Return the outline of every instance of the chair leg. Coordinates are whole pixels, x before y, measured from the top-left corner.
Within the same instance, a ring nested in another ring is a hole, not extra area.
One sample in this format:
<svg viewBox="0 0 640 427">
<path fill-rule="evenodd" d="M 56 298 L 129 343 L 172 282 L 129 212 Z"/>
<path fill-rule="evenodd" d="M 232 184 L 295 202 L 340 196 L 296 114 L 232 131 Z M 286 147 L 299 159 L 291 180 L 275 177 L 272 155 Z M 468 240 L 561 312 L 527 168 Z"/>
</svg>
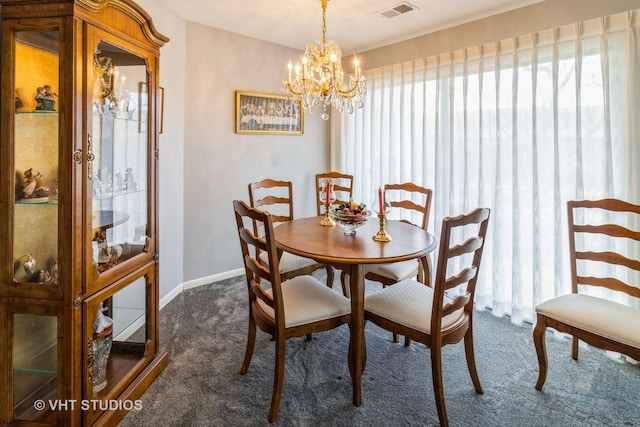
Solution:
<svg viewBox="0 0 640 427">
<path fill-rule="evenodd" d="M 448 425 L 444 395 L 442 372 L 441 346 L 435 343 L 430 350 L 431 355 L 432 373 L 435 400 L 439 419 L 441 427 L 447 427 Z"/>
<path fill-rule="evenodd" d="M 283 386 L 285 367 L 285 350 L 286 340 L 282 337 L 278 337 L 276 340 L 275 363 L 274 376 L 274 380 L 271 404 L 268 417 L 268 421 L 271 423 L 275 421 L 279 412 L 279 408 Z"/>
<path fill-rule="evenodd" d="M 472 329 L 472 324 L 470 324 L 466 334 L 465 333 L 464 342 L 465 352 L 467 364 L 471 379 L 474 386 L 475 390 L 478 394 L 483 394 L 483 390 L 480 382 L 476 366 L 475 359 L 473 338 Z"/>
<path fill-rule="evenodd" d="M 538 315 L 536 325 L 533 331 L 533 339 L 537 355 L 539 366 L 539 376 L 535 388 L 539 391 L 541 390 L 546 380 L 548 363 L 546 351 L 545 339 L 546 325 L 546 320 Z"/>
<path fill-rule="evenodd" d="M 241 367 L 240 374 L 244 375 L 248 370 L 251 361 L 254 348 L 255 344 L 256 332 L 256 324 L 254 319 L 252 313 L 249 313 L 249 320 L 247 341 L 245 354 L 242 366 Z"/>
<path fill-rule="evenodd" d="M 327 264 L 325 268 L 326 270 L 327 278 L 326 283 L 327 287 L 332 288 L 333 288 L 334 276 L 334 270 L 332 266 L 328 265 Z"/>
<path fill-rule="evenodd" d="M 575 360 L 579 359 L 578 358 L 578 348 L 579 340 L 575 336 L 573 337 L 572 338 L 572 346 L 571 357 Z"/>
<path fill-rule="evenodd" d="M 344 271 L 341 271 L 341 273 L 340 278 L 343 291 L 343 295 L 348 298 L 350 298 L 349 277 Z"/>
</svg>

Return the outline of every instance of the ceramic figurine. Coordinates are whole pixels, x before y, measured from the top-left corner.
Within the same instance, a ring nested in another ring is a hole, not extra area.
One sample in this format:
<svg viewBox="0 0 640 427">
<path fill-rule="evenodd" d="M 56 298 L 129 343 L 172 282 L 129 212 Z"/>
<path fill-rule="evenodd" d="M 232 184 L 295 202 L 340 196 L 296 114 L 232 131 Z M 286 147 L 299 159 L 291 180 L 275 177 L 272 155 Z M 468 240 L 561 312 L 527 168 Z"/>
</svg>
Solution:
<svg viewBox="0 0 640 427">
<path fill-rule="evenodd" d="M 121 172 L 117 172 L 116 175 L 116 180 L 117 190 L 121 191 L 125 189 L 126 189 L 126 180 L 124 176 L 123 176 Z"/>
<path fill-rule="evenodd" d="M 43 101 L 44 97 L 44 88 L 42 87 L 37 87 L 36 91 L 35 102 L 36 100 L 36 105 L 35 110 L 44 110 L 44 105 Z"/>
<path fill-rule="evenodd" d="M 36 261 L 34 257 L 30 254 L 27 255 L 27 261 L 24 262 L 23 267 L 26 274 L 29 275 L 33 274 L 35 271 Z"/>
<path fill-rule="evenodd" d="M 44 175 L 39 172 L 34 173 L 31 167 L 23 173 L 23 184 L 22 189 L 24 198 L 43 197 L 48 197 L 49 193 L 49 188 L 45 186 L 37 186 L 37 180 L 40 179 L 40 180 L 44 179 Z"/>
<path fill-rule="evenodd" d="M 51 266 L 51 270 L 50 274 L 51 278 L 51 284 L 56 285 L 58 284 L 59 276 L 59 269 L 58 262 L 54 261 L 53 265 Z"/>
<path fill-rule="evenodd" d="M 137 186 L 137 184 L 134 177 L 133 172 L 131 167 L 130 167 L 126 169 L 126 178 L 125 180 L 126 184 L 126 188 L 129 190 L 135 190 Z"/>
<path fill-rule="evenodd" d="M 36 104 L 35 111 L 55 111 L 54 107 L 55 105 L 55 98 L 58 95 L 52 91 L 52 87 L 49 85 L 45 85 L 36 89 L 36 95 L 34 99 L 36 100 Z"/>
<path fill-rule="evenodd" d="M 41 283 L 45 283 L 51 280 L 51 276 L 50 274 L 47 270 L 43 269 L 42 268 L 39 272 L 38 277 L 38 282 Z"/>
</svg>

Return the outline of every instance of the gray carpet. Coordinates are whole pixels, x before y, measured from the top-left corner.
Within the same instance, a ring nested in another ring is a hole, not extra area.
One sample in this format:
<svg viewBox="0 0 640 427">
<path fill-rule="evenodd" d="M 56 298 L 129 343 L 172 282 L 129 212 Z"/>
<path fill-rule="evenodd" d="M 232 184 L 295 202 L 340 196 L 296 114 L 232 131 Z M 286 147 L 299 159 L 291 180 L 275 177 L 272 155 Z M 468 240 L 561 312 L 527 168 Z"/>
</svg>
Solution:
<svg viewBox="0 0 640 427">
<path fill-rule="evenodd" d="M 445 395 L 450 425 L 455 426 L 640 426 L 640 365 L 615 362 L 598 349 L 582 349 L 577 363 L 570 358 L 570 341 L 546 337 L 550 365 L 547 381 L 542 392 L 534 390 L 538 369 L 530 326 L 515 326 L 506 318 L 496 318 L 488 312 L 476 312 L 474 328 L 477 366 L 485 394 L 475 394 L 468 374 L 462 345 L 446 346 L 443 351 Z M 245 348 L 247 320 L 246 287 L 244 276 L 184 291 L 161 311 L 161 346 L 171 354 L 169 366 L 141 398 L 143 410 L 129 412 L 119 426 L 247 426 L 266 425 L 273 381 L 274 345 L 266 334 L 259 333 L 250 370 L 244 377 L 238 374 Z M 352 405 L 352 391 L 346 356 L 349 332 L 347 326 L 315 336 L 309 343 L 302 338 L 288 341 L 284 388 L 277 426 L 424 426 L 439 425 L 433 394 L 428 348 L 414 342 L 409 348 L 391 342 L 391 334 L 367 323 L 366 329 L 367 363 L 363 378 L 363 403 L 359 408 Z"/>
</svg>

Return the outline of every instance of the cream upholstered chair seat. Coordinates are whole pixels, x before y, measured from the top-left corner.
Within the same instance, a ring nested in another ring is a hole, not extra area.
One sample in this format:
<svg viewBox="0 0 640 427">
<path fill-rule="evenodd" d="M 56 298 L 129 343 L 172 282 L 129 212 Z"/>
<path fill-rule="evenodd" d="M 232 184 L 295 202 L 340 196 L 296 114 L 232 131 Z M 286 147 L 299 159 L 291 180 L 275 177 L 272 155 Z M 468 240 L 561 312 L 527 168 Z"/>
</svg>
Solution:
<svg viewBox="0 0 640 427">
<path fill-rule="evenodd" d="M 365 265 L 365 274 L 371 273 L 389 278 L 398 282 L 405 279 L 405 278 L 417 276 L 419 271 L 419 261 L 415 259 L 412 260 L 402 261 L 394 263 L 378 264 Z"/>
<path fill-rule="evenodd" d="M 364 305 L 366 311 L 413 329 L 430 334 L 431 330 L 431 315 L 434 293 L 434 289 L 412 279 L 408 279 L 366 296 Z M 461 320 L 465 309 L 461 308 L 442 318 L 442 330 L 446 329 Z M 445 296 L 443 304 L 452 303 L 451 299 Z"/>
<path fill-rule="evenodd" d="M 349 299 L 327 287 L 312 276 L 298 276 L 281 283 L 285 316 L 285 327 L 291 327 L 335 317 L 350 313 L 351 307 Z M 261 300 L 257 300 L 259 307 L 272 317 L 274 317 L 274 310 Z M 271 288 L 264 293 L 272 295 Z"/>
<path fill-rule="evenodd" d="M 287 252 L 283 252 L 280 260 L 279 267 L 279 271 L 281 274 L 313 266 L 319 264 L 312 259 L 303 257 L 293 254 Z M 259 256 L 260 261 L 264 263 L 268 263 L 268 252 L 261 252 Z"/>
<path fill-rule="evenodd" d="M 633 347 L 640 348 L 640 310 L 609 300 L 582 294 L 566 294 L 537 305 L 536 311 L 543 315 L 557 320 L 567 325 L 581 329 L 589 332 Z"/>
</svg>

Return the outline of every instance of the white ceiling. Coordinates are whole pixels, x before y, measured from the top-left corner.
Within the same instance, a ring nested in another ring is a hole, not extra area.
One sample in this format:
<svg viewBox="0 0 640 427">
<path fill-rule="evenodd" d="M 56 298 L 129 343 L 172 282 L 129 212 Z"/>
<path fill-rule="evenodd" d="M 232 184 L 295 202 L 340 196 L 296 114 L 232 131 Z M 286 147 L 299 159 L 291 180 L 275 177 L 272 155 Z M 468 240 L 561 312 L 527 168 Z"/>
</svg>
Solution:
<svg viewBox="0 0 640 427">
<path fill-rule="evenodd" d="M 326 39 L 337 41 L 346 55 L 357 53 L 443 29 L 539 2 L 544 0 L 407 0 L 416 10 L 390 18 L 381 17 L 380 12 L 399 5 L 403 0 L 328 0 Z M 168 7 L 187 20 L 251 37 L 302 50 L 307 42 L 320 40 L 322 32 L 322 10 L 320 0 L 160 0 Z"/>
</svg>

